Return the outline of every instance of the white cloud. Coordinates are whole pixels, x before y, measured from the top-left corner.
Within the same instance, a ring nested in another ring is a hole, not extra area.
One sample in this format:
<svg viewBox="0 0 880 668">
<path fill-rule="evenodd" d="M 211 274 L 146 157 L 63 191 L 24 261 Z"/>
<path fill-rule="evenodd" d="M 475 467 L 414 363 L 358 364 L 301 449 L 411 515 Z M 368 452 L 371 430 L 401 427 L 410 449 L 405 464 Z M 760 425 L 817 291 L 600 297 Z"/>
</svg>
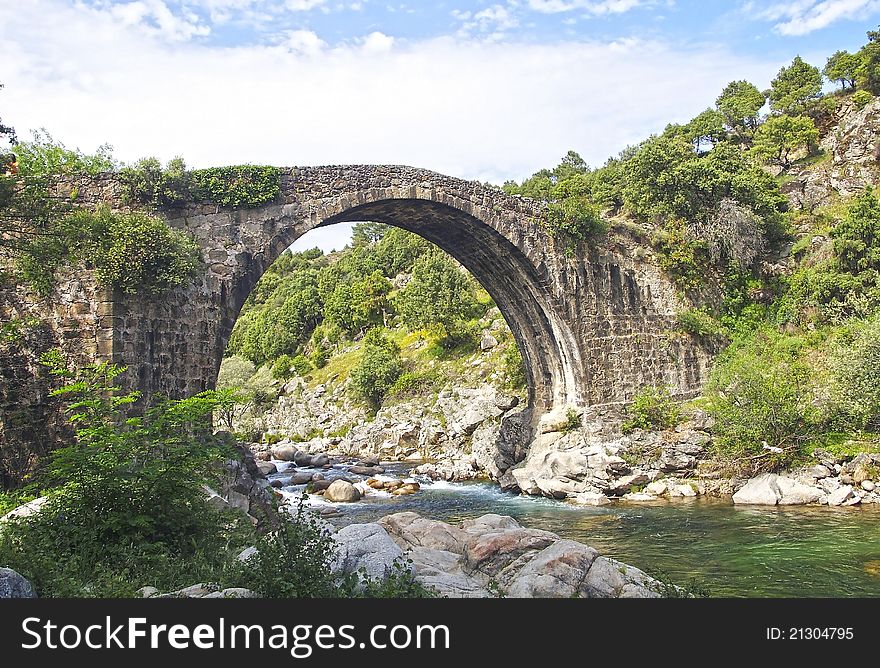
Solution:
<svg viewBox="0 0 880 668">
<path fill-rule="evenodd" d="M 327 0 L 285 0 L 285 6 L 292 11 L 308 11 L 324 4 Z"/>
<path fill-rule="evenodd" d="M 544 13 L 557 13 L 580 10 L 597 16 L 601 15 L 623 13 L 646 3 L 642 0 L 528 0 L 528 5 L 532 10 Z"/>
<path fill-rule="evenodd" d="M 184 12 L 180 15 L 174 14 L 163 0 L 136 0 L 128 3 L 109 5 L 106 12 L 125 26 L 135 27 L 143 32 L 157 35 L 170 41 L 186 41 L 198 36 L 205 36 L 210 34 L 210 28 L 206 25 L 200 23 L 198 17 L 190 12 Z"/>
<path fill-rule="evenodd" d="M 538 44 L 450 38 L 410 41 L 375 35 L 329 46 L 314 32 L 289 33 L 275 45 L 216 46 L 200 41 L 170 43 L 112 15 L 59 0 L 31 0 L 25 3 L 0 3 L 0 48 L 3 118 L 26 137 L 28 129 L 45 127 L 66 144 L 90 149 L 109 141 L 126 162 L 151 154 L 164 161 L 182 154 L 193 167 L 247 162 L 286 165 L 373 163 L 412 164 L 457 176 L 497 182 L 525 177 L 542 167 L 554 165 L 568 149 L 576 149 L 593 165 L 674 121 L 686 121 L 709 105 L 729 80 L 745 78 L 764 86 L 783 62 L 767 62 L 706 47 L 694 51 L 640 40 Z"/>
<path fill-rule="evenodd" d="M 369 34 L 362 41 L 362 47 L 365 52 L 372 53 L 385 53 L 391 51 L 395 41 L 393 37 L 377 31 Z"/>
<path fill-rule="evenodd" d="M 308 30 L 295 30 L 287 33 L 286 38 L 282 44 L 292 52 L 309 56 L 314 56 L 321 52 L 327 45 L 315 32 Z"/>
<path fill-rule="evenodd" d="M 804 35 L 826 27 L 840 20 L 864 19 L 880 10 L 880 0 L 794 0 L 787 2 L 779 2 L 755 12 L 754 17 L 771 21 L 778 21 L 773 28 L 782 35 L 795 36 Z M 743 7 L 748 14 L 755 11 L 755 3 L 751 2 Z"/>
</svg>

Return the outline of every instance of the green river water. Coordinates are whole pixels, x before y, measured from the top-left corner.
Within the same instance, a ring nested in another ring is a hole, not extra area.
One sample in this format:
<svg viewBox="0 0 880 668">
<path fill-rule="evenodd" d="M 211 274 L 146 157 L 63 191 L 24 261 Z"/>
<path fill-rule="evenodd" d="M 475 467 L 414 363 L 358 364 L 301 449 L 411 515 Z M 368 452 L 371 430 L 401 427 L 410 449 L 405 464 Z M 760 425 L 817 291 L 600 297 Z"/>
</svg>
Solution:
<svg viewBox="0 0 880 668">
<path fill-rule="evenodd" d="M 525 526 L 543 529 L 591 545 L 602 553 L 649 572 L 663 571 L 676 585 L 695 580 L 716 597 L 880 597 L 880 508 L 778 507 L 735 507 L 727 500 L 689 499 L 643 504 L 616 503 L 601 507 L 581 507 L 553 500 L 503 493 L 497 486 L 486 483 L 427 483 L 417 495 L 394 498 L 370 495 L 357 504 L 334 504 L 341 515 L 333 520 L 336 525 L 372 521 L 391 512 L 414 511 L 426 517 L 454 522 L 492 512 L 512 516 Z M 404 474 L 405 467 L 388 467 L 390 475 Z"/>
</svg>

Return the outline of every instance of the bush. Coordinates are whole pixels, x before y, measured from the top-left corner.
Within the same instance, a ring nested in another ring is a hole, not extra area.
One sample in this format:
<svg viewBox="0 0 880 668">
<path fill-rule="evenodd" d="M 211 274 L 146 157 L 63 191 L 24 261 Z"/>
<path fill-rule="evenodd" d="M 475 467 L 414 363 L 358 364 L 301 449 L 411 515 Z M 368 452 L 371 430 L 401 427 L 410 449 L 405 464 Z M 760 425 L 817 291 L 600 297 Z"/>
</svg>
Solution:
<svg viewBox="0 0 880 668">
<path fill-rule="evenodd" d="M 440 324 L 450 333 L 463 321 L 479 315 L 480 306 L 477 299 L 475 286 L 472 278 L 463 272 L 455 261 L 441 251 L 437 250 L 422 256 L 413 267 L 411 280 L 407 284 L 398 294 L 395 305 L 403 320 L 412 329 L 428 328 Z"/>
<path fill-rule="evenodd" d="M 726 338 L 727 334 L 726 328 L 714 317 L 709 313 L 705 307 L 693 308 L 678 314 L 677 319 L 679 328 L 683 331 L 696 337 L 712 340 L 720 340 Z"/>
<path fill-rule="evenodd" d="M 378 407 L 387 393 L 391 390 L 403 371 L 399 347 L 392 341 L 383 335 L 380 329 L 374 328 L 367 333 L 363 340 L 363 353 L 360 361 L 351 373 L 351 382 L 353 390 L 374 408 Z"/>
<path fill-rule="evenodd" d="M 876 316 L 870 320 L 853 326 L 836 346 L 831 355 L 831 365 L 833 381 L 833 391 L 837 422 L 845 431 L 858 430 L 880 431 L 880 316 Z"/>
<path fill-rule="evenodd" d="M 851 98 L 852 102 L 857 109 L 861 110 L 866 106 L 874 99 L 874 95 L 870 92 L 866 90 L 860 90 L 853 94 Z"/>
<path fill-rule="evenodd" d="M 240 165 L 187 171 L 182 158 L 176 158 L 168 163 L 164 171 L 156 158 L 146 158 L 120 171 L 120 176 L 127 187 L 127 196 L 130 201 L 164 207 L 179 205 L 188 202 L 212 202 L 223 207 L 239 207 L 252 208 L 275 200 L 280 194 L 281 170 L 272 166 Z"/>
<path fill-rule="evenodd" d="M 629 419 L 623 423 L 621 429 L 624 434 L 632 433 L 635 429 L 660 430 L 676 426 L 681 420 L 681 412 L 679 406 L 672 398 L 667 387 L 646 386 L 634 395 L 632 402 L 626 409 Z"/>
<path fill-rule="evenodd" d="M 505 382 L 506 386 L 512 389 L 524 389 L 526 386 L 526 371 L 525 364 L 519 349 L 516 344 L 512 342 L 505 351 L 502 357 Z"/>
<path fill-rule="evenodd" d="M 708 411 L 716 421 L 713 429 L 714 443 L 719 455 L 731 461 L 739 468 L 752 473 L 761 470 L 773 470 L 796 461 L 805 445 L 819 433 L 820 412 L 816 405 L 813 387 L 814 372 L 801 358 L 804 341 L 798 338 L 784 336 L 767 329 L 757 331 L 754 335 L 735 341 L 717 360 L 711 374 L 706 393 Z"/>
<path fill-rule="evenodd" d="M 232 454 L 205 429 L 216 403 L 214 393 L 206 393 L 181 401 L 164 401 L 140 418 L 124 416 L 124 411 L 137 397 L 131 394 L 120 394 L 114 380 L 123 370 L 109 363 L 85 368 L 77 377 L 65 370 L 58 353 L 44 358 L 52 373 L 68 382 L 53 394 L 69 401 L 68 412 L 77 435 L 72 443 L 55 451 L 39 483 L 49 499 L 38 514 L 7 523 L 0 534 L 0 561 L 31 579 L 41 596 L 132 596 L 137 588 L 148 584 L 170 589 L 199 581 L 219 581 L 226 566 L 227 550 L 245 546 L 251 532 L 250 523 L 234 516 L 222 517 L 207 505 L 201 488 L 209 479 L 211 466 Z"/>
<path fill-rule="evenodd" d="M 314 513 L 308 511 L 301 503 L 288 514 L 283 514 L 278 528 L 260 537 L 256 544 L 257 552 L 241 565 L 235 576 L 241 583 L 268 598 L 326 598 L 338 595 L 338 586 L 329 568 L 333 555 L 333 539 Z"/>
<path fill-rule="evenodd" d="M 273 378 L 279 380 L 286 380 L 294 375 L 293 359 L 288 355 L 280 355 L 272 365 L 271 372 Z"/>
</svg>

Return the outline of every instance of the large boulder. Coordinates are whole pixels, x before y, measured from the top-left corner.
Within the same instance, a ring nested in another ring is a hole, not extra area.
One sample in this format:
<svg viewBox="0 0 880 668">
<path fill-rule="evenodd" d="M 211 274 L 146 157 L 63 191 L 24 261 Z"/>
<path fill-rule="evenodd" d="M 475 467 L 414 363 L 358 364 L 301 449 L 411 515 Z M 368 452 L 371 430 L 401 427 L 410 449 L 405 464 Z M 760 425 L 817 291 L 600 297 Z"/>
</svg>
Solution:
<svg viewBox="0 0 880 668">
<path fill-rule="evenodd" d="M 299 450 L 294 445 L 288 444 L 281 444 L 274 447 L 272 451 L 273 457 L 277 460 L 288 462 L 292 462 L 295 461 L 295 457 Z"/>
<path fill-rule="evenodd" d="M 599 556 L 593 548 L 546 531 L 522 527 L 514 518 L 492 514 L 461 522 L 458 526 L 423 518 L 411 511 L 387 516 L 375 523 L 387 530 L 381 539 L 388 535 L 411 560 L 414 574 L 422 584 L 432 587 L 446 597 L 483 597 L 501 594 L 512 597 L 656 597 L 660 585 L 638 569 Z M 353 526 L 368 527 L 372 525 L 351 525 L 345 529 L 354 532 Z M 373 529 L 364 529 L 373 541 Z"/>
<path fill-rule="evenodd" d="M 327 500 L 334 502 L 355 502 L 361 500 L 361 492 L 353 485 L 349 482 L 342 480 L 335 480 L 327 487 L 323 497 Z"/>
<path fill-rule="evenodd" d="M 331 571 L 341 573 L 355 573 L 360 572 L 368 578 L 382 578 L 393 569 L 395 562 L 403 563 L 404 552 L 381 525 L 374 523 L 355 524 L 344 527 L 334 534 L 335 553 Z"/>
<path fill-rule="evenodd" d="M 797 481 L 792 478 L 769 473 L 760 475 L 750 480 L 732 496 L 734 504 L 757 505 L 800 505 L 818 502 L 824 495 L 824 490 Z"/>
<path fill-rule="evenodd" d="M 19 598 L 36 598 L 36 595 L 30 582 L 16 571 L 6 568 L 0 568 L 0 599 Z"/>
</svg>

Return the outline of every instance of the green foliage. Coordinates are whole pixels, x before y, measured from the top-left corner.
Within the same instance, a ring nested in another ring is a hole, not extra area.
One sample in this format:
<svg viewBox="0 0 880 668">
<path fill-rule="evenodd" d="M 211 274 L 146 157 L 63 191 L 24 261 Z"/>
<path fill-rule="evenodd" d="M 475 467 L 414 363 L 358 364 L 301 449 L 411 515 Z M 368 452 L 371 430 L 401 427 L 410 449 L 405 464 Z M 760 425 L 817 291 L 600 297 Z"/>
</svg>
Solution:
<svg viewBox="0 0 880 668">
<path fill-rule="evenodd" d="M 129 201 L 160 207 L 170 207 L 189 202 L 210 202 L 223 207 L 238 207 L 253 208 L 276 200 L 280 193 L 281 170 L 272 166 L 242 165 L 203 169 L 188 171 L 181 157 L 172 159 L 163 170 L 158 160 L 154 158 L 146 158 L 120 171 L 120 177 L 126 185 Z"/>
<path fill-rule="evenodd" d="M 785 200 L 773 178 L 758 166 L 752 163 L 740 149 L 725 141 L 703 155 L 694 154 L 692 145 L 685 137 L 660 135 L 644 142 L 624 166 L 625 184 L 622 192 L 627 209 L 638 219 L 648 221 L 655 217 L 677 217 L 690 222 L 705 220 L 725 198 L 733 199 L 762 217 L 767 228 L 785 208 Z"/>
<path fill-rule="evenodd" d="M 823 74 L 831 81 L 838 82 L 843 90 L 855 87 L 859 69 L 862 63 L 861 58 L 855 54 L 851 54 L 846 51 L 838 50 L 829 57 L 823 70 Z"/>
<path fill-rule="evenodd" d="M 832 383 L 837 425 L 847 430 L 864 430 L 880 432 L 880 315 L 850 326 L 836 346 L 831 356 Z"/>
<path fill-rule="evenodd" d="M 230 356 L 222 360 L 217 381 L 217 388 L 220 389 L 244 387 L 254 375 L 256 371 L 254 363 L 240 356 Z"/>
<path fill-rule="evenodd" d="M 584 240 L 606 231 L 607 227 L 601 216 L 602 210 L 614 196 L 608 187 L 607 173 L 600 175 L 591 171 L 579 154 L 570 150 L 553 170 L 541 170 L 518 186 L 515 182 L 506 182 L 503 189 L 510 194 L 516 194 L 548 202 L 544 221 L 552 234 L 561 234 L 572 240 Z"/>
<path fill-rule="evenodd" d="M 766 96 L 755 85 L 743 80 L 729 82 L 716 100 L 716 106 L 719 112 L 723 115 L 725 123 L 729 129 L 742 139 L 751 138 L 759 124 L 759 114 L 766 101 Z"/>
<path fill-rule="evenodd" d="M 400 357 L 399 347 L 392 341 L 383 335 L 380 329 L 370 329 L 363 339 L 363 353 L 360 361 L 351 373 L 351 382 L 353 390 L 373 408 L 378 408 L 386 394 L 392 389 L 404 370 Z"/>
<path fill-rule="evenodd" d="M 708 411 L 716 420 L 713 433 L 717 454 L 729 460 L 738 468 L 751 473 L 761 470 L 773 470 L 793 463 L 801 456 L 803 447 L 819 433 L 822 416 L 815 402 L 814 373 L 802 357 L 805 341 L 799 338 L 786 336 L 766 328 L 734 341 L 717 360 L 711 374 L 706 394 Z"/>
<path fill-rule="evenodd" d="M 387 297 L 391 290 L 391 282 L 378 270 L 350 283 L 341 282 L 337 283 L 332 293 L 325 298 L 324 318 L 329 322 L 336 324 L 344 330 L 352 334 L 360 333 L 369 327 L 383 324 L 388 305 Z"/>
<path fill-rule="evenodd" d="M 727 329 L 712 315 L 708 311 L 706 307 L 689 309 L 677 315 L 678 327 L 683 331 L 696 337 L 711 340 L 722 340 L 726 338 L 728 334 Z"/>
<path fill-rule="evenodd" d="M 85 174 L 94 175 L 115 170 L 118 166 L 112 154 L 112 147 L 107 144 L 102 145 L 93 154 L 85 153 L 78 149 L 69 149 L 61 142 L 55 139 L 43 128 L 32 133 L 32 141 L 16 144 L 13 149 L 18 158 L 20 176 L 39 177 L 75 174 Z"/>
<path fill-rule="evenodd" d="M 781 68 L 776 77 L 772 82 L 769 96 L 771 108 L 778 113 L 795 116 L 806 113 L 811 109 L 813 104 L 821 97 L 822 81 L 822 75 L 818 69 L 802 60 L 800 56 L 796 56 L 791 65 Z"/>
<path fill-rule="evenodd" d="M 385 224 L 372 222 L 367 222 L 354 225 L 352 232 L 352 246 L 362 246 L 371 244 L 380 241 L 391 228 Z"/>
<path fill-rule="evenodd" d="M 510 343 L 504 353 L 502 360 L 505 382 L 505 384 L 508 388 L 520 390 L 526 388 L 526 370 L 523 358 L 519 349 L 515 343 Z"/>
<path fill-rule="evenodd" d="M 808 150 L 818 142 L 819 134 L 814 122 L 811 118 L 804 116 L 792 116 L 784 115 L 772 116 L 760 126 L 755 134 L 752 152 L 765 160 L 773 162 L 787 168 L 791 163 L 790 156 L 793 152 L 803 148 Z"/>
<path fill-rule="evenodd" d="M 283 513 L 279 527 L 261 536 L 255 545 L 257 552 L 239 566 L 239 571 L 234 577 L 265 598 L 329 598 L 340 594 L 338 584 L 330 569 L 333 556 L 333 539 L 316 515 L 307 509 L 302 502 L 295 508 Z"/>
<path fill-rule="evenodd" d="M 292 377 L 295 372 L 292 362 L 292 358 L 288 355 L 285 354 L 280 356 L 272 363 L 271 372 L 273 378 L 279 380 L 286 380 Z"/>
<path fill-rule="evenodd" d="M 868 91 L 876 95 L 880 94 L 880 31 L 867 31 L 868 43 L 862 47 L 856 55 L 860 58 L 860 63 L 856 72 L 857 86 L 861 89 Z"/>
<path fill-rule="evenodd" d="M 677 402 L 671 397 L 668 387 L 651 385 L 644 387 L 636 393 L 626 410 L 628 418 L 622 425 L 621 429 L 624 434 L 632 433 L 635 429 L 654 430 L 660 430 L 675 427 L 681 420 L 681 411 Z"/>
<path fill-rule="evenodd" d="M 477 300 L 474 282 L 467 274 L 463 273 L 452 259 L 440 251 L 434 251 L 424 255 L 414 264 L 411 279 L 399 293 L 394 303 L 404 322 L 413 329 L 429 328 L 435 325 L 442 325 L 448 332 L 452 332 L 465 320 L 478 315 L 479 304 Z"/>
<path fill-rule="evenodd" d="M 869 188 L 863 194 L 853 198 L 847 203 L 841 218 L 831 230 L 834 253 L 831 257 L 811 265 L 802 266 L 787 279 L 787 291 L 778 306 L 778 322 L 805 326 L 809 324 L 839 323 L 851 317 L 868 317 L 880 306 L 880 202 Z"/>
<path fill-rule="evenodd" d="M 140 213 L 116 214 L 103 206 L 92 213 L 81 210 L 71 214 L 71 222 L 82 229 L 90 229 L 91 241 L 82 249 L 83 259 L 91 258 L 99 281 L 130 294 L 141 292 L 158 295 L 191 281 L 200 264 L 201 254 L 195 243 L 182 232 L 171 228 L 161 219 Z"/>
<path fill-rule="evenodd" d="M 862 109 L 874 100 L 874 95 L 866 90 L 860 90 L 853 94 L 851 100 L 855 107 L 860 110 Z"/>
<path fill-rule="evenodd" d="M 580 174 L 575 175 L 561 181 L 551 189 L 549 202 L 546 214 L 546 222 L 552 233 L 562 233 L 574 239 L 583 240 L 606 231 L 608 227 L 601 215 L 601 207 L 593 200 L 591 180 Z"/>
<path fill-rule="evenodd" d="M 851 201 L 845 216 L 832 231 L 834 242 L 834 249 L 839 269 L 852 274 L 880 271 L 880 202 L 869 187 L 864 193 Z"/>
<path fill-rule="evenodd" d="M 708 250 L 704 243 L 691 237 L 688 233 L 684 223 L 681 219 L 672 218 L 654 236 L 652 241 L 656 251 L 656 259 L 659 267 L 679 285 L 685 289 L 693 289 L 699 286 L 704 280 L 709 262 Z"/>
<path fill-rule="evenodd" d="M 107 363 L 89 367 L 76 376 L 65 370 L 57 352 L 44 358 L 52 373 L 67 383 L 53 393 L 67 402 L 70 421 L 76 432 L 75 441 L 55 451 L 39 485 L 49 488 L 47 502 L 38 514 L 8 523 L 0 534 L 0 560 L 31 579 L 41 596 L 106 596 L 133 595 L 136 588 L 148 584 L 172 588 L 197 581 L 217 580 L 224 567 L 225 551 L 239 539 L 233 535 L 242 530 L 236 518 L 223 519 L 206 505 L 201 489 L 214 464 L 231 453 L 204 428 L 217 403 L 214 393 L 204 393 L 182 401 L 161 403 L 141 417 L 128 417 L 123 413 L 137 395 L 121 394 L 114 381 L 124 369 Z"/>
<path fill-rule="evenodd" d="M 94 210 L 75 209 L 48 222 L 48 227 L 21 244 L 14 255 L 21 277 L 42 294 L 47 294 L 55 284 L 55 274 L 60 267 L 73 263 L 84 263 L 93 267 L 100 284 L 131 294 L 138 293 L 161 295 L 192 280 L 201 262 L 200 252 L 195 242 L 182 232 L 171 228 L 161 219 L 141 213 L 116 213 L 103 205 Z"/>
<path fill-rule="evenodd" d="M 569 433 L 581 427 L 581 417 L 574 408 L 570 407 L 566 409 L 566 418 L 560 430 L 564 433 Z"/>
</svg>

